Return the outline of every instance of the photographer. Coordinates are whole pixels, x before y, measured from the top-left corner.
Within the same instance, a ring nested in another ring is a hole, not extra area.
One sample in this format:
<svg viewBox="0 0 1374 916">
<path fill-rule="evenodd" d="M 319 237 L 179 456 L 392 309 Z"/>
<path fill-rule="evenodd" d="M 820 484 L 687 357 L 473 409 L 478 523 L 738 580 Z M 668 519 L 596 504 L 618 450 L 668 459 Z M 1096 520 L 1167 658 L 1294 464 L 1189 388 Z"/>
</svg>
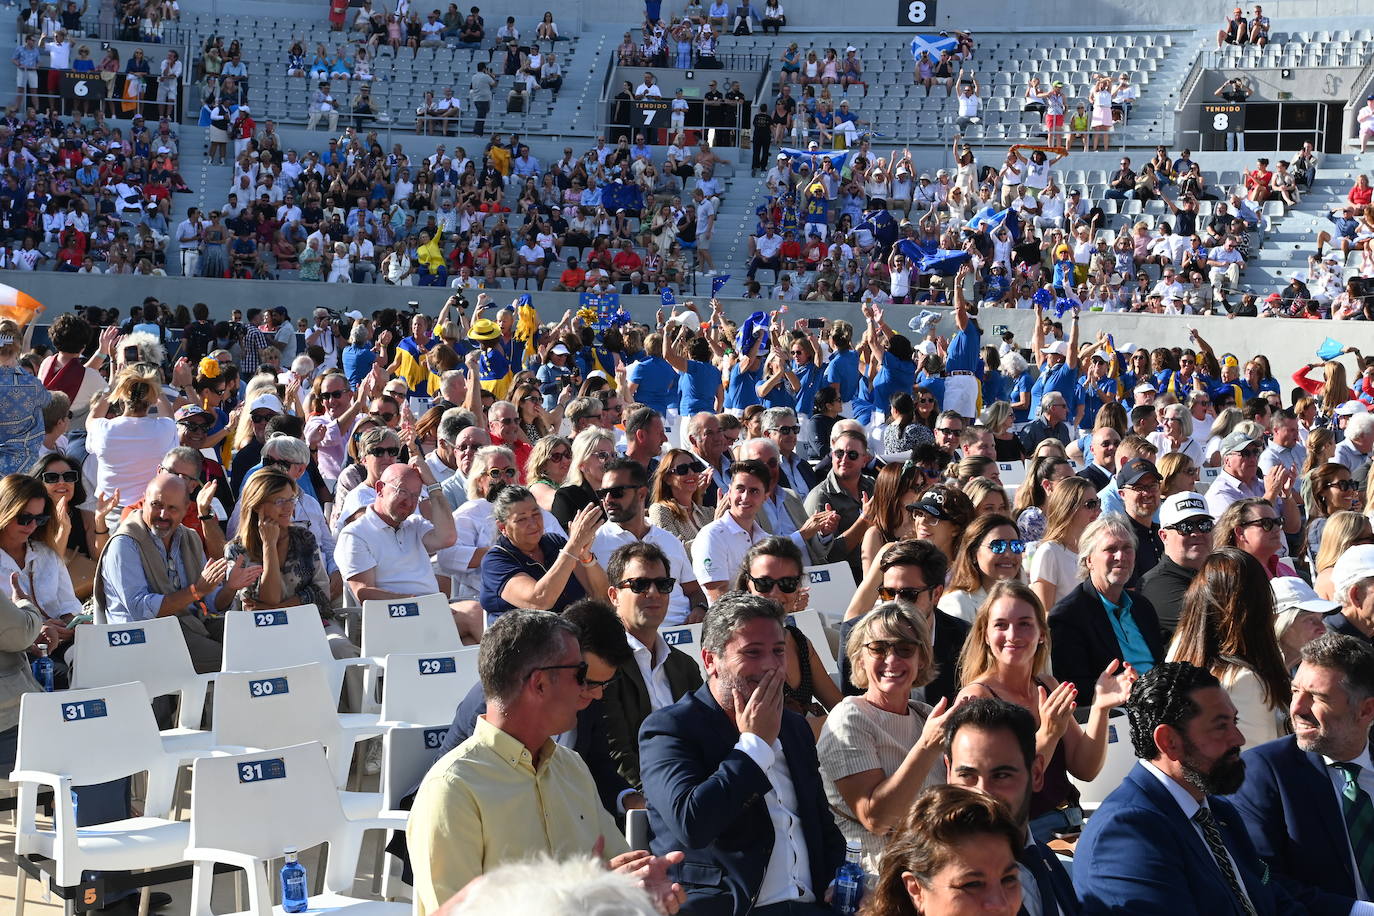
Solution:
<svg viewBox="0 0 1374 916">
<path fill-rule="evenodd" d="M 1241 78 L 1233 78 L 1226 81 L 1214 91 L 1214 96 L 1222 98 L 1228 102 L 1239 104 L 1245 103 L 1253 92 Z M 1232 130 L 1226 132 L 1227 142 L 1227 150 L 1241 152 L 1245 151 L 1243 131 Z"/>
<path fill-rule="evenodd" d="M 317 307 L 314 312 L 314 323 L 306 335 L 306 346 L 319 346 L 324 352 L 324 360 L 319 364 L 322 370 L 336 369 L 340 367 L 340 356 L 343 339 L 337 315 L 325 307 Z"/>
</svg>

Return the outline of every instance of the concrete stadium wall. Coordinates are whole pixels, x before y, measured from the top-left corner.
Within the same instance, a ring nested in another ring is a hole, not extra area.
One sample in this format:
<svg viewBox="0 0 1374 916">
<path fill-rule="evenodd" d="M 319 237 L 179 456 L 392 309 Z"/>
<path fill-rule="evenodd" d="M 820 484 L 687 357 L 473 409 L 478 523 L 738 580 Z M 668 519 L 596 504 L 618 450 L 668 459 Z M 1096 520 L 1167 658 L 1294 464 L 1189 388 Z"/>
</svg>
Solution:
<svg viewBox="0 0 1374 916">
<path fill-rule="evenodd" d="M 341 311 L 360 309 L 365 315 L 384 307 L 404 308 L 409 300 L 419 301 L 422 309 L 433 317 L 452 290 L 302 282 L 122 277 L 103 277 L 94 282 L 72 274 L 8 272 L 4 279 L 46 304 L 45 323 L 78 304 L 120 309 L 124 317 L 147 296 L 155 296 L 171 305 L 205 302 L 214 318 L 228 319 L 231 308 L 286 306 L 295 320 L 321 305 Z M 1218 354 L 1233 353 L 1243 360 L 1260 352 L 1268 356 L 1285 393 L 1291 386 L 1288 377 L 1300 366 L 1316 360 L 1315 351 L 1328 335 L 1374 355 L 1374 338 L 1366 324 L 1282 319 L 1231 319 L 1214 317 L 1087 313 L 1080 322 L 1083 341 L 1094 338 L 1099 331 L 1112 334 L 1117 344 L 1132 342 L 1146 347 L 1188 346 L 1189 327 L 1195 327 Z M 995 343 L 993 328 L 1008 325 L 1022 346 L 1030 346 L 1034 313 L 1025 310 L 985 309 L 981 321 L 986 343 Z M 817 317 L 846 320 L 862 328 L 863 318 L 857 305 L 845 303 L 790 303 L 786 318 L 789 324 L 798 318 Z M 556 320 L 564 310 L 578 307 L 575 293 L 532 293 L 542 320 Z M 654 296 L 626 296 L 623 302 L 637 321 L 652 323 L 660 301 Z M 737 320 L 772 303 L 730 298 L 721 300 L 727 315 Z M 894 329 L 903 330 L 920 309 L 910 306 L 890 306 L 886 318 Z M 935 309 L 943 315 L 937 333 L 948 336 L 954 329 L 949 309 Z M 502 305 L 519 294 L 497 289 L 493 296 Z M 698 298 L 705 313 L 706 286 Z"/>
</svg>

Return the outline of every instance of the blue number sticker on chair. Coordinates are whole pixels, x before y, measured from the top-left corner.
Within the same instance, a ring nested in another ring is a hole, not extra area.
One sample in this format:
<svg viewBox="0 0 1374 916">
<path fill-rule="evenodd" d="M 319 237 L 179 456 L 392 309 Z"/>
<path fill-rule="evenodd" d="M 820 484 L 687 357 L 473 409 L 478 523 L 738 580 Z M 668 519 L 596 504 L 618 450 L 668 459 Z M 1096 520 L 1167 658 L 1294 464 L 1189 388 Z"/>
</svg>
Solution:
<svg viewBox="0 0 1374 916">
<path fill-rule="evenodd" d="M 455 674 L 457 670 L 455 660 L 451 657 L 437 657 L 435 658 L 423 658 L 418 660 L 419 675 Z"/>
<path fill-rule="evenodd" d="M 107 703 L 102 699 L 89 700 L 62 704 L 61 711 L 63 720 L 69 722 L 86 720 L 108 716 Z"/>
<path fill-rule="evenodd" d="M 283 611 L 261 611 L 253 613 L 254 627 L 264 627 L 284 625 L 288 624 L 288 615 Z"/>
<path fill-rule="evenodd" d="M 240 763 L 238 767 L 238 778 L 240 783 L 256 782 L 265 780 L 286 778 L 284 760 L 278 757 Z"/>
<path fill-rule="evenodd" d="M 119 647 L 146 644 L 147 638 L 143 627 L 133 629 L 112 631 L 107 634 L 109 647 Z"/>
<path fill-rule="evenodd" d="M 688 629 L 678 629 L 664 630 L 662 633 L 665 643 L 670 646 L 676 646 L 689 645 L 693 643 L 693 637 L 692 632 Z"/>
<path fill-rule="evenodd" d="M 830 571 L 826 570 L 813 570 L 808 573 L 808 577 L 810 584 L 814 584 L 825 583 L 831 581 Z"/>
<path fill-rule="evenodd" d="M 418 604 L 414 602 L 408 602 L 404 603 L 394 603 L 388 605 L 388 616 L 394 618 L 414 617 L 419 616 L 420 613 Z"/>
<path fill-rule="evenodd" d="M 436 749 L 441 747 L 448 734 L 449 728 L 447 727 L 426 728 L 423 733 L 424 745 L 427 748 Z"/>
<path fill-rule="evenodd" d="M 256 698 L 289 693 L 288 678 L 282 677 L 250 680 L 248 684 L 250 696 Z"/>
</svg>

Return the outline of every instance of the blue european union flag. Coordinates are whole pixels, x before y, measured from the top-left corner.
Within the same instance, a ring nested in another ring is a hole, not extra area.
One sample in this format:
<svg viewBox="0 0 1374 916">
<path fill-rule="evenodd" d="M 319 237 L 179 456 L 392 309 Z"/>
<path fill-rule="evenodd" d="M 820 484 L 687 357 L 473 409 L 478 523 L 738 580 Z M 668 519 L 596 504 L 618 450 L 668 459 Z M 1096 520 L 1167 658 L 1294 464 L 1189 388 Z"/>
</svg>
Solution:
<svg viewBox="0 0 1374 916">
<path fill-rule="evenodd" d="M 661 291 L 661 302 L 663 306 L 668 307 L 675 305 L 675 297 L 670 288 L 664 287 Z"/>
<path fill-rule="evenodd" d="M 717 276 L 712 279 L 712 295 L 714 296 L 718 294 L 723 287 L 727 284 L 730 279 L 730 275 L 727 274 L 723 275 Z"/>
</svg>

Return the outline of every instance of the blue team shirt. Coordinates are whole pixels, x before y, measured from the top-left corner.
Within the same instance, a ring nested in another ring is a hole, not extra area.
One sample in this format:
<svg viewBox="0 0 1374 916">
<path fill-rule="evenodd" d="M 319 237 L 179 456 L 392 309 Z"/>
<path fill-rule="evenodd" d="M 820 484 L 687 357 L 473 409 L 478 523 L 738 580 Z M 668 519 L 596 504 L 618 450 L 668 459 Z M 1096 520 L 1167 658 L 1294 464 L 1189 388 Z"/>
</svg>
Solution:
<svg viewBox="0 0 1374 916">
<path fill-rule="evenodd" d="M 716 394 L 722 382 L 722 374 L 714 365 L 693 360 L 687 360 L 687 373 L 682 376 L 679 384 L 680 394 L 680 415 L 685 418 L 701 412 L 715 412 Z"/>
<path fill-rule="evenodd" d="M 982 376 L 983 365 L 981 354 L 981 334 L 976 321 L 970 319 L 965 329 L 957 332 L 951 337 L 946 358 L 946 371 L 966 371 Z"/>
<path fill-rule="evenodd" d="M 662 416 L 666 416 L 677 374 L 669 363 L 661 357 L 647 357 L 631 365 L 628 376 L 631 382 L 637 385 L 635 400 L 652 408 Z"/>
<path fill-rule="evenodd" d="M 808 415 L 814 412 L 814 399 L 823 382 L 823 369 L 809 362 L 801 366 L 794 362 L 793 370 L 798 379 L 800 387 L 796 393 L 793 407 L 798 414 Z"/>
<path fill-rule="evenodd" d="M 859 361 L 857 352 L 851 349 L 833 353 L 825 366 L 824 375 L 825 382 L 836 387 L 839 392 L 841 401 L 846 402 L 852 401 L 857 394 L 859 379 Z"/>
<path fill-rule="evenodd" d="M 762 381 L 762 367 L 748 372 L 741 370 L 741 362 L 736 362 L 731 366 L 729 378 L 724 398 L 724 406 L 728 409 L 741 409 L 761 402 L 756 386 Z"/>
<path fill-rule="evenodd" d="M 915 364 L 911 361 L 897 358 L 890 353 L 885 353 L 882 362 L 873 380 L 872 400 L 873 410 L 890 413 L 891 397 L 900 392 L 910 393 L 914 387 L 916 372 Z"/>
</svg>

